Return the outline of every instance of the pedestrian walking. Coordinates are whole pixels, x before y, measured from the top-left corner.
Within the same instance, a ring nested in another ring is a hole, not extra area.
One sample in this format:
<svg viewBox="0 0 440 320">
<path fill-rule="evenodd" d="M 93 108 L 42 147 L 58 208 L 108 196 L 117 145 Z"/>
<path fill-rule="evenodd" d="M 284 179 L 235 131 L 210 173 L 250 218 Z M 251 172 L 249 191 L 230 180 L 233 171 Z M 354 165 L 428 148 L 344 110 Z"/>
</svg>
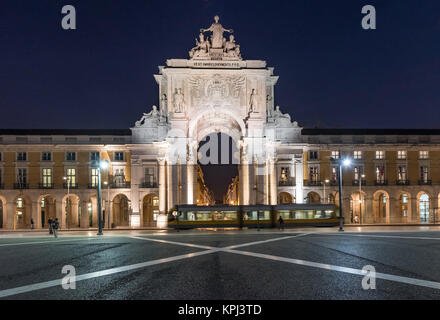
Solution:
<svg viewBox="0 0 440 320">
<path fill-rule="evenodd" d="M 31 228 L 33 231 L 34 227 L 34 221 L 31 217 Z"/>
<path fill-rule="evenodd" d="M 283 229 L 284 231 L 284 221 L 282 217 L 280 216 L 278 220 L 279 225 L 279 229 L 281 230 Z"/>
<path fill-rule="evenodd" d="M 53 226 L 52 226 L 54 237 L 57 238 L 58 236 L 57 232 L 58 232 L 59 225 L 58 218 L 56 218 L 54 222 L 53 220 Z"/>
<path fill-rule="evenodd" d="M 50 217 L 48 220 L 49 229 L 49 233 L 50 235 L 53 234 L 53 221 Z"/>
</svg>

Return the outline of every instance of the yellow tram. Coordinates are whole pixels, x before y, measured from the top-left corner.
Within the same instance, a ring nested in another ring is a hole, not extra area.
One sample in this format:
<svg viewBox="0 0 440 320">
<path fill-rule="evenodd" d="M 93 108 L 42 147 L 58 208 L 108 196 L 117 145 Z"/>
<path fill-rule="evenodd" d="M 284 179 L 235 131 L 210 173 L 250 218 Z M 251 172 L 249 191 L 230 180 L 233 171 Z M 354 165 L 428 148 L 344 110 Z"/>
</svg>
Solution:
<svg viewBox="0 0 440 320">
<path fill-rule="evenodd" d="M 178 205 L 174 211 L 169 213 L 169 226 L 180 229 L 199 228 L 231 228 L 235 227 L 264 228 L 271 228 L 275 227 L 280 216 L 283 218 L 285 226 L 335 226 L 339 224 L 338 211 L 338 207 L 333 204 L 280 204 L 278 205 L 240 205 L 236 206 L 228 205 L 199 206 L 193 205 Z"/>
</svg>

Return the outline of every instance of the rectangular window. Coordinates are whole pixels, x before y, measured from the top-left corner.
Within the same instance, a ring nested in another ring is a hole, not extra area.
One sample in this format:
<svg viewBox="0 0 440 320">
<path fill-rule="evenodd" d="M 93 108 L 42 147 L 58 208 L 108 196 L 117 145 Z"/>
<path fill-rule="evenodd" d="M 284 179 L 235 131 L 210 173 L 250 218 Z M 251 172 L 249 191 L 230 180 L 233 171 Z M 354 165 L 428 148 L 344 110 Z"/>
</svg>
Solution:
<svg viewBox="0 0 440 320">
<path fill-rule="evenodd" d="M 289 171 L 290 173 L 290 169 L 287 167 L 281 167 L 281 169 L 280 180 L 284 182 L 288 181 L 288 180 L 290 176 Z"/>
<path fill-rule="evenodd" d="M 145 183 L 147 187 L 154 187 L 156 181 L 155 176 L 155 168 L 153 167 L 148 167 L 146 168 L 145 169 Z"/>
<path fill-rule="evenodd" d="M 401 181 L 406 181 L 407 179 L 407 170 L 406 166 L 398 166 L 398 180 Z"/>
<path fill-rule="evenodd" d="M 2 161 L 2 152 L 0 152 L 0 161 Z"/>
<path fill-rule="evenodd" d="M 357 180 L 362 179 L 363 171 L 363 167 L 361 166 L 357 166 L 353 168 L 353 176 L 354 180 Z"/>
<path fill-rule="evenodd" d="M 397 159 L 402 160 L 406 160 L 407 158 L 407 151 L 403 150 L 401 151 L 397 151 Z"/>
<path fill-rule="evenodd" d="M 2 172 L 2 168 L 0 168 L 0 188 L 2 186 L 3 182 Z"/>
<path fill-rule="evenodd" d="M 426 182 L 424 183 L 428 182 L 429 178 L 429 168 L 426 166 L 421 166 L 420 169 L 420 177 L 421 181 Z"/>
<path fill-rule="evenodd" d="M 310 181 L 315 183 L 319 181 L 319 174 L 318 167 L 314 166 L 310 166 L 312 167 L 309 167 L 309 173 Z"/>
<path fill-rule="evenodd" d="M 385 157 L 385 152 L 383 151 L 376 151 L 376 160 L 383 160 Z"/>
<path fill-rule="evenodd" d="M 122 168 L 118 169 L 115 169 L 114 179 L 114 183 L 116 187 L 124 187 L 125 183 L 126 183 L 125 178 L 125 170 Z"/>
<path fill-rule="evenodd" d="M 74 168 L 68 168 L 67 171 L 67 179 L 66 183 L 71 187 L 76 187 L 77 183 L 76 174 L 76 169 Z"/>
<path fill-rule="evenodd" d="M 380 183 L 384 183 L 385 181 L 385 167 L 381 165 L 380 166 L 376 166 L 376 181 Z"/>
<path fill-rule="evenodd" d="M 318 152 L 316 151 L 309 151 L 309 160 L 318 160 Z"/>
<path fill-rule="evenodd" d="M 66 161 L 76 161 L 76 153 L 74 152 L 66 152 Z"/>
<path fill-rule="evenodd" d="M 359 160 L 362 159 L 362 151 L 354 151 L 353 153 L 353 157 L 355 160 Z"/>
<path fill-rule="evenodd" d="M 52 169 L 50 168 L 43 168 L 42 171 L 42 184 L 44 188 L 48 188 L 52 187 Z"/>
<path fill-rule="evenodd" d="M 419 159 L 429 159 L 429 151 L 419 151 Z"/>
<path fill-rule="evenodd" d="M 18 152 L 17 155 L 17 161 L 27 161 L 27 153 L 25 152 Z"/>
<path fill-rule="evenodd" d="M 90 160 L 93 161 L 98 161 L 100 160 L 100 156 L 99 152 L 91 152 L 90 155 Z"/>
<path fill-rule="evenodd" d="M 98 185 L 98 169 L 96 168 L 91 168 L 91 178 L 90 176 L 91 182 L 90 180 L 91 186 L 92 188 L 96 188 Z"/>
<path fill-rule="evenodd" d="M 19 168 L 17 172 L 17 183 L 21 186 L 23 186 L 27 184 L 27 169 L 25 168 Z"/>
<path fill-rule="evenodd" d="M 340 159 L 340 152 L 338 151 L 332 151 L 331 154 L 331 158 L 336 160 Z"/>
<path fill-rule="evenodd" d="M 332 166 L 331 169 L 331 183 L 334 184 L 338 182 L 338 168 L 334 166 Z"/>
<path fill-rule="evenodd" d="M 154 210 L 153 213 L 153 220 L 156 221 L 157 221 L 158 216 L 159 214 L 159 210 Z"/>
<path fill-rule="evenodd" d="M 49 161 L 53 160 L 51 158 L 51 152 L 42 152 L 42 161 Z"/>
<path fill-rule="evenodd" d="M 115 161 L 124 161 L 124 152 L 115 152 L 115 153 L 114 157 Z"/>
</svg>

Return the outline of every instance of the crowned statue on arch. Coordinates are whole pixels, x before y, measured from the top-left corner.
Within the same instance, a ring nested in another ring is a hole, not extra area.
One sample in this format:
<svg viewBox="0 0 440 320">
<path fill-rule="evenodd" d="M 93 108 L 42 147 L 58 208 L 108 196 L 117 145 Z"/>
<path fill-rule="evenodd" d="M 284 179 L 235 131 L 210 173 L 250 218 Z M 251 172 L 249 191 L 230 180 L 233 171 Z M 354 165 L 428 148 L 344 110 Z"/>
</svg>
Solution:
<svg viewBox="0 0 440 320">
<path fill-rule="evenodd" d="M 214 19 L 215 21 L 209 28 L 205 29 L 201 29 L 200 32 L 203 33 L 209 31 L 213 32 L 212 33 L 211 40 L 211 47 L 214 49 L 222 49 L 224 45 L 224 40 L 223 33 L 226 32 L 231 33 L 235 32 L 231 29 L 225 29 L 219 22 L 219 16 L 215 16 Z"/>
</svg>

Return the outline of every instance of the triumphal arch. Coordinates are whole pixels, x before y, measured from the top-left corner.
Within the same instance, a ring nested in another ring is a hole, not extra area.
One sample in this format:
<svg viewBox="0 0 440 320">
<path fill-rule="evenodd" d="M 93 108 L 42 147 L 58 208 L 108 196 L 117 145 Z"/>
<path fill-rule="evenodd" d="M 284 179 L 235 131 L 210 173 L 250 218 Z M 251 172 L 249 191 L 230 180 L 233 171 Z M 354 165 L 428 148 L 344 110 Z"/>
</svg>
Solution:
<svg viewBox="0 0 440 320">
<path fill-rule="evenodd" d="M 279 107 L 275 107 L 274 87 L 278 80 L 273 68 L 267 66 L 265 60 L 243 60 L 241 47 L 236 41 L 233 31 L 224 28 L 219 22 L 219 18 L 215 17 L 214 22 L 208 29 L 201 29 L 195 45 L 189 52 L 189 59 L 168 59 L 165 66 L 159 66 L 159 73 L 154 76 L 159 87 L 160 103 L 159 107 L 153 106 L 152 111 L 144 114 L 132 129 L 132 189 L 141 184 L 136 177 L 143 177 L 142 168 L 145 163 L 157 161 L 159 166 L 158 188 L 159 192 L 159 212 L 164 215 L 177 204 L 196 204 L 196 183 L 197 149 L 202 138 L 212 133 L 223 133 L 231 136 L 239 151 L 239 204 L 277 204 L 277 174 L 275 164 L 281 154 L 286 153 L 290 165 L 301 166 L 302 156 L 302 149 L 295 150 L 291 145 L 301 143 L 301 129 L 296 122 L 292 122 L 290 116 L 281 112 Z M 302 167 L 296 176 L 296 199 L 303 199 L 302 191 Z M 132 199 L 133 212 L 142 211 L 135 207 L 138 199 Z M 138 193 L 132 190 L 132 197 Z"/>
</svg>

